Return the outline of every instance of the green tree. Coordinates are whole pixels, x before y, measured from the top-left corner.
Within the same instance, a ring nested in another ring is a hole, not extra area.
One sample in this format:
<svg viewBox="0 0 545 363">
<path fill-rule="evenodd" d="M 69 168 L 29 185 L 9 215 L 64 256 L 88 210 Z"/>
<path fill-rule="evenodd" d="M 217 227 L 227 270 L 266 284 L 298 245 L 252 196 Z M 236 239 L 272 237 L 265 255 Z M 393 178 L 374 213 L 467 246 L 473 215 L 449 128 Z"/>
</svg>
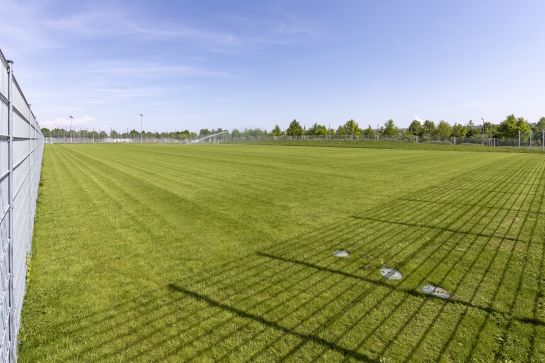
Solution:
<svg viewBox="0 0 545 363">
<path fill-rule="evenodd" d="M 474 124 L 472 120 L 470 120 L 466 126 L 466 137 L 471 138 L 476 137 L 480 135 L 482 131 L 482 129 L 481 127 Z"/>
<path fill-rule="evenodd" d="M 498 127 L 498 126 L 490 122 L 484 122 L 483 125 L 483 132 L 486 137 L 491 137 L 496 136 Z"/>
<path fill-rule="evenodd" d="M 530 132 L 531 128 L 527 121 L 522 117 L 517 118 L 512 114 L 507 116 L 505 120 L 500 123 L 497 129 L 499 136 L 503 137 L 512 138 L 518 137 L 519 132 L 524 133 Z"/>
<path fill-rule="evenodd" d="M 391 137 L 397 135 L 398 133 L 398 129 L 393 120 L 391 119 L 390 119 L 385 123 L 383 131 L 383 135 Z"/>
<path fill-rule="evenodd" d="M 289 124 L 287 131 L 286 129 L 286 134 L 290 136 L 298 136 L 302 135 L 303 131 L 303 130 L 299 122 L 295 119 Z"/>
<path fill-rule="evenodd" d="M 280 125 L 275 125 L 275 126 L 272 131 L 272 135 L 275 136 L 281 136 L 282 132 L 282 131 L 279 126 Z"/>
<path fill-rule="evenodd" d="M 545 129 L 545 117 L 541 117 L 539 121 L 535 124 L 534 128 L 533 128 L 535 133 L 537 134 L 541 134 Z"/>
<path fill-rule="evenodd" d="M 413 135 L 416 136 L 420 136 L 422 135 L 424 130 L 422 124 L 417 120 L 413 120 L 409 126 L 408 128 L 408 132 Z"/>
<path fill-rule="evenodd" d="M 452 136 L 460 138 L 465 137 L 468 131 L 466 127 L 456 122 L 452 128 Z"/>
<path fill-rule="evenodd" d="M 352 119 L 350 119 L 345 123 L 343 127 L 346 135 L 357 136 L 361 135 L 361 130 L 359 127 L 358 123 Z"/>
<path fill-rule="evenodd" d="M 527 121 L 527 120 L 522 117 L 518 117 L 520 118 L 517 118 L 517 127 L 520 132 L 525 134 L 529 133 L 532 129 L 530 125 Z"/>
<path fill-rule="evenodd" d="M 536 128 L 539 130 L 545 130 L 545 117 L 541 117 L 539 121 L 536 124 Z"/>
<path fill-rule="evenodd" d="M 336 135 L 342 136 L 346 135 L 346 131 L 344 127 L 343 126 L 339 126 L 337 130 L 336 131 Z"/>
<path fill-rule="evenodd" d="M 327 129 L 325 125 L 316 124 L 315 122 L 314 127 L 314 135 L 323 136 L 327 135 Z"/>
<path fill-rule="evenodd" d="M 47 128 L 41 128 L 42 133 L 44 137 L 50 137 L 51 135 L 51 131 Z"/>
<path fill-rule="evenodd" d="M 499 124 L 498 129 L 498 133 L 503 137 L 513 137 L 518 136 L 518 133 L 516 117 L 512 114 L 508 115 L 506 119 Z"/>
<path fill-rule="evenodd" d="M 375 132 L 370 125 L 369 125 L 362 133 L 364 137 L 369 138 L 374 138 L 375 136 Z"/>
<path fill-rule="evenodd" d="M 452 134 L 452 128 L 450 124 L 443 120 L 441 120 L 438 125 L 437 128 L 436 132 L 439 137 L 444 140 L 444 139 L 448 139 Z"/>
<path fill-rule="evenodd" d="M 191 132 L 190 131 L 186 129 L 187 130 L 179 131 L 178 130 L 177 134 L 176 138 L 180 140 L 191 138 L 190 137 Z M 131 138 L 133 135 L 133 131 L 131 131 Z M 140 134 L 136 135 L 135 136 L 135 137 L 139 135 Z M 235 131 L 234 129 L 233 132 Z"/>
<path fill-rule="evenodd" d="M 422 130 L 423 135 L 430 136 L 434 135 L 436 131 L 436 128 L 434 122 L 430 120 L 425 120 L 423 124 L 423 132 Z"/>
<path fill-rule="evenodd" d="M 308 129 L 307 130 L 307 135 L 324 136 L 327 134 L 327 129 L 324 125 L 320 125 L 320 124 L 315 123 Z"/>
<path fill-rule="evenodd" d="M 246 129 L 243 131 L 243 135 L 246 136 L 251 136 L 256 137 L 263 136 L 267 135 L 267 134 L 266 130 L 263 130 L 259 128 L 255 128 L 257 129 Z"/>
<path fill-rule="evenodd" d="M 532 130 L 533 134 L 533 138 L 534 140 L 538 140 L 541 142 L 543 141 L 542 137 L 545 130 L 545 117 L 541 117 L 539 121 L 534 125 L 533 126 Z"/>
</svg>

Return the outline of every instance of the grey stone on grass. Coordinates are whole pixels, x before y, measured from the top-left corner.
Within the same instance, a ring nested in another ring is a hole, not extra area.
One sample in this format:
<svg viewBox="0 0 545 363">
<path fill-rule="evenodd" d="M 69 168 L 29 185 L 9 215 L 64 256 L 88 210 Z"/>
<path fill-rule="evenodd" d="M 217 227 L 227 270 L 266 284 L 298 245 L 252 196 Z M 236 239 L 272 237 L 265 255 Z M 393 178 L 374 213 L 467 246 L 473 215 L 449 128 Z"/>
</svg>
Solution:
<svg viewBox="0 0 545 363">
<path fill-rule="evenodd" d="M 434 296 L 439 298 L 446 299 L 450 299 L 451 297 L 451 293 L 444 289 L 438 286 L 428 284 L 423 286 L 422 290 L 425 294 Z"/>
<path fill-rule="evenodd" d="M 351 254 L 351 252 L 347 250 L 338 250 L 334 251 L 334 256 L 344 258 L 349 257 Z"/>
<path fill-rule="evenodd" d="M 403 276 L 401 272 L 395 269 L 388 267 L 382 267 L 380 270 L 381 275 L 386 279 L 389 280 L 400 280 L 404 277 Z"/>
</svg>

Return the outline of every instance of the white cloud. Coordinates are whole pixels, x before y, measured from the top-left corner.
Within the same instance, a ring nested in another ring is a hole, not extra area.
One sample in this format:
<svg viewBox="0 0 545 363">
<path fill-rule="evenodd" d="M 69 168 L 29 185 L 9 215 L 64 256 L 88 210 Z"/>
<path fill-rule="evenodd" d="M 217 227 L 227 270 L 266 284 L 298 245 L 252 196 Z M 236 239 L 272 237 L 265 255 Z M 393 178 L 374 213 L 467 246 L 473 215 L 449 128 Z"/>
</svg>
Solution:
<svg viewBox="0 0 545 363">
<path fill-rule="evenodd" d="M 108 61 L 102 61 L 87 65 L 82 73 L 95 77 L 108 77 L 109 80 L 113 77 L 119 80 L 124 77 L 133 79 L 167 77 L 198 78 L 219 78 L 232 79 L 233 75 L 221 70 L 211 69 L 189 65 L 176 65 L 154 62 Z"/>
<path fill-rule="evenodd" d="M 71 129 L 69 128 L 75 129 L 84 128 L 89 126 L 96 122 L 95 118 L 91 116 L 85 116 L 77 117 L 77 116 L 72 119 L 68 117 L 64 118 L 58 118 L 50 120 L 45 120 L 40 122 L 40 127 L 52 129 L 57 128 Z"/>
<path fill-rule="evenodd" d="M 299 24 L 290 22 L 283 22 L 275 29 L 275 33 L 286 35 L 303 35 L 309 38 L 319 38 L 321 35 L 312 27 L 308 25 Z"/>
<path fill-rule="evenodd" d="M 132 41 L 153 41 L 158 40 L 177 43 L 186 42 L 205 50 L 214 52 L 245 51 L 260 46 L 279 46 L 296 44 L 320 37 L 317 27 L 302 23 L 284 14 L 280 20 L 257 19 L 246 17 L 223 16 L 223 26 L 230 30 L 223 30 L 221 26 L 211 29 L 199 27 L 187 21 L 169 22 L 159 22 L 146 15 L 142 10 L 136 11 L 134 7 L 124 7 L 110 3 L 99 3 L 91 2 L 70 13 L 62 14 L 55 7 L 55 3 L 48 1 L 22 1 L 0 0 L 0 19 L 2 19 L 2 28 L 0 32 L 0 44 L 14 56 L 19 56 L 14 52 L 67 47 L 73 39 L 90 38 L 117 38 Z"/>
<path fill-rule="evenodd" d="M 180 24 L 163 26 L 137 24 L 126 20 L 122 25 L 124 31 L 134 34 L 154 38 L 159 38 L 177 40 L 183 40 L 202 43 L 227 46 L 236 46 L 241 44 L 243 42 L 236 36 L 227 32 L 222 32 L 208 31 Z"/>
<path fill-rule="evenodd" d="M 1 21 L 0 30 L 0 44 L 8 57 L 16 58 L 22 53 L 29 51 L 59 47 L 59 45 L 45 30 L 41 21 L 43 14 L 43 8 L 41 3 L 30 3 L 23 1 L 0 0 L 0 17 Z"/>
<path fill-rule="evenodd" d="M 177 42 L 183 41 L 214 48 L 239 46 L 243 41 L 237 36 L 229 32 L 209 30 L 185 24 L 176 23 L 164 24 L 152 21 L 142 14 L 135 13 L 130 7 L 121 7 L 102 3 L 98 5 L 91 3 L 87 7 L 71 13 L 59 15 L 58 10 L 54 9 L 48 1 L 39 2 L 27 1 L 0 0 L 0 17 L 2 21 L 0 35 L 0 45 L 14 57 L 23 52 L 35 50 L 66 47 L 68 38 L 79 37 L 98 38 L 103 37 L 138 38 L 135 40 L 164 40 Z"/>
<path fill-rule="evenodd" d="M 122 37 L 135 36 L 146 39 L 157 39 L 177 41 L 185 41 L 208 45 L 235 46 L 239 44 L 239 39 L 232 33 L 207 30 L 185 24 L 161 24 L 143 20 L 136 22 L 132 19 L 145 18 L 140 14 L 131 14 L 125 9 L 110 7 L 106 8 L 102 7 L 99 9 L 86 11 L 46 20 L 45 25 L 49 28 L 69 34 L 76 34 L 89 37 L 118 36 Z"/>
<path fill-rule="evenodd" d="M 165 99 L 176 108 L 180 104 L 176 100 L 208 86 L 202 79 L 226 80 L 240 78 L 242 74 L 233 74 L 230 69 L 223 69 L 211 52 L 250 52 L 262 47 L 273 47 L 306 42 L 314 35 L 312 28 L 282 16 L 273 20 L 244 17 L 237 19 L 228 19 L 216 14 L 214 19 L 199 20 L 180 16 L 171 17 L 146 12 L 145 3 L 140 6 L 125 6 L 118 2 L 74 2 L 67 6 L 54 0 L 0 0 L 0 45 L 8 57 L 15 60 L 16 74 L 43 127 L 69 127 L 69 121 L 65 116 L 73 112 L 74 116 L 92 114 L 101 120 L 141 108 L 151 102 Z M 98 126 L 94 118 L 87 116 L 73 120 L 73 127 Z M 156 15 L 173 21 L 156 21 Z M 225 62 L 226 66 L 235 69 L 234 62 Z M 116 44 L 131 45 L 126 47 L 114 48 Z M 116 118 L 111 124 L 123 122 Z"/>
</svg>

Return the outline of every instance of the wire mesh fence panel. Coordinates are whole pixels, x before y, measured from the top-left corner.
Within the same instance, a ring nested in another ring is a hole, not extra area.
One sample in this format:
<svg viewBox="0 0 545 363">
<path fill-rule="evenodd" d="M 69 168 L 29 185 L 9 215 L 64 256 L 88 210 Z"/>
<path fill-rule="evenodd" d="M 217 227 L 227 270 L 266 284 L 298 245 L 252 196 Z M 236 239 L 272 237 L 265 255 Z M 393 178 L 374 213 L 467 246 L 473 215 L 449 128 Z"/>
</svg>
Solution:
<svg viewBox="0 0 545 363">
<path fill-rule="evenodd" d="M 27 101 L 13 74 L 13 67 L 0 50 L 0 362 L 15 361 L 17 357 L 17 336 L 20 326 L 20 318 L 26 286 L 27 257 L 30 252 L 43 151 L 44 140 L 42 133 Z"/>
<path fill-rule="evenodd" d="M 242 144 L 247 143 L 290 144 L 347 144 L 395 143 L 402 144 L 428 144 L 470 146 L 479 147 L 504 147 L 521 148 L 539 151 L 545 151 L 544 142 L 545 136 L 541 133 L 533 135 L 522 135 L 519 143 L 519 138 L 475 137 L 452 137 L 444 138 L 428 136 L 420 137 L 412 135 L 402 135 L 388 136 L 378 135 L 371 137 L 360 135 L 356 136 L 346 135 L 328 135 L 324 136 L 308 135 L 291 136 L 287 135 L 275 136 L 271 135 L 251 136 L 232 136 L 228 134 L 215 137 L 201 137 L 190 139 L 180 139 L 164 137 L 146 137 L 141 139 L 137 137 L 112 138 L 107 136 L 87 137 L 81 135 L 86 131 L 74 131 L 74 137 L 53 136 L 45 137 L 45 143 L 52 144 L 133 144 L 141 143 L 146 144 L 222 144 L 227 143 Z"/>
</svg>

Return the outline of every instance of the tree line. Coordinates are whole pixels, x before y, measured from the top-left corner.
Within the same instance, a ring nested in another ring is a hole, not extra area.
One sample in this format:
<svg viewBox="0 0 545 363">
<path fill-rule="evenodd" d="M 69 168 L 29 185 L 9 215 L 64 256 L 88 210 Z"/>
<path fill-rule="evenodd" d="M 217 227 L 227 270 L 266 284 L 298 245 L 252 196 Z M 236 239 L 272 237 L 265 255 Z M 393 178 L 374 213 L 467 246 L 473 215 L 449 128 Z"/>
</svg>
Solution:
<svg viewBox="0 0 545 363">
<path fill-rule="evenodd" d="M 457 123 L 451 124 L 441 119 L 437 124 L 431 120 L 413 120 L 407 128 L 399 128 L 391 118 L 382 125 L 372 129 L 371 124 L 366 128 L 361 128 L 357 122 L 351 119 L 336 129 L 328 128 L 324 125 L 315 123 L 309 128 L 303 127 L 297 120 L 293 120 L 284 131 L 277 124 L 270 133 L 275 136 L 287 135 L 292 136 L 301 136 L 305 135 L 322 136 L 332 135 L 339 136 L 347 136 L 371 138 L 378 136 L 394 137 L 399 136 L 412 136 L 424 138 L 431 138 L 448 139 L 452 137 L 463 138 L 472 138 L 484 136 L 488 138 L 516 138 L 520 134 L 527 139 L 531 131 L 537 136 L 542 134 L 545 129 L 545 117 L 541 117 L 537 123 L 532 124 L 522 117 L 518 117 L 509 114 L 503 121 L 497 124 L 487 121 L 477 125 L 471 121 L 465 124 Z"/>
<path fill-rule="evenodd" d="M 170 138 L 182 140 L 187 139 L 195 139 L 201 136 L 206 136 L 215 133 L 216 130 L 210 130 L 204 129 L 199 133 L 194 132 L 187 130 L 167 132 L 147 131 L 140 132 L 134 129 L 124 132 L 120 132 L 114 129 L 100 130 L 89 130 L 85 129 L 73 130 L 61 128 L 47 129 L 49 128 L 42 128 L 42 133 L 45 137 L 62 138 L 88 138 L 103 139 L 107 138 L 122 139 L 138 139 L 142 136 L 144 138 Z"/>
<path fill-rule="evenodd" d="M 318 123 L 307 128 L 295 119 L 291 121 L 287 128 L 283 129 L 277 124 L 269 131 L 260 128 L 239 130 L 234 128 L 229 134 L 233 137 L 247 137 L 280 136 L 285 135 L 294 137 L 305 136 L 334 136 L 363 138 L 410 136 L 422 138 L 429 138 L 448 139 L 452 137 L 461 138 L 516 138 L 520 135 L 527 140 L 531 131 L 537 139 L 545 129 L 545 117 L 541 117 L 539 121 L 533 124 L 528 122 L 525 118 L 508 115 L 502 122 L 498 123 L 487 121 L 477 125 L 471 121 L 465 124 L 457 123 L 451 124 L 441 119 L 437 124 L 431 120 L 420 121 L 414 119 L 407 128 L 399 128 L 392 119 L 387 120 L 382 126 L 362 128 L 355 120 L 351 119 L 334 129 Z M 61 128 L 52 129 L 42 128 L 42 132 L 45 137 L 67 138 L 123 138 L 138 139 L 141 135 L 140 131 L 134 129 L 123 132 L 119 132 L 114 129 L 104 130 L 69 130 Z M 222 128 L 214 129 L 203 128 L 196 132 L 187 130 L 168 132 L 162 132 L 142 131 L 142 138 L 167 138 L 180 140 L 200 138 L 226 131 Z"/>
</svg>

